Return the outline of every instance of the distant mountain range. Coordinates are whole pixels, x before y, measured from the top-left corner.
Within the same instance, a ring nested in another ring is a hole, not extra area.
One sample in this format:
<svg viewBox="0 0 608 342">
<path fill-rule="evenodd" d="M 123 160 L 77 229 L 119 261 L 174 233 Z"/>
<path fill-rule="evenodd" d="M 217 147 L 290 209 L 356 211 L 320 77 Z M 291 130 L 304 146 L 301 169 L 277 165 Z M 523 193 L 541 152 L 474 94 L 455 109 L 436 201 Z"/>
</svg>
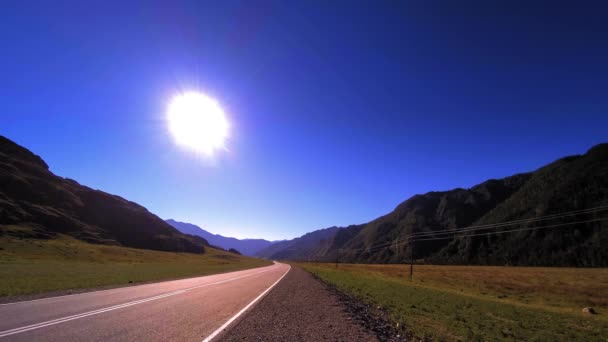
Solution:
<svg viewBox="0 0 608 342">
<path fill-rule="evenodd" d="M 334 227 L 309 233 L 299 238 L 278 243 L 257 252 L 258 256 L 275 259 L 310 260 L 375 263 L 405 263 L 411 256 L 420 261 L 447 264 L 531 265 L 607 267 L 608 260 L 608 211 L 603 209 L 567 216 L 551 216 L 589 208 L 600 208 L 608 206 L 608 144 L 601 144 L 590 149 L 586 154 L 562 158 L 535 171 L 487 181 L 468 189 L 457 189 L 414 196 L 397 206 L 395 210 L 368 223 L 341 228 Z M 509 222 L 506 226 L 485 230 L 466 231 L 465 227 L 495 224 Z M 548 216 L 545 220 L 514 223 L 512 221 Z M 406 237 L 414 233 L 423 235 L 410 244 Z M 514 230 L 503 234 L 485 234 L 490 232 Z"/>
<path fill-rule="evenodd" d="M 231 249 L 235 249 L 244 255 L 253 256 L 262 249 L 268 248 L 277 242 L 260 239 L 238 239 L 230 237 L 225 237 L 221 235 L 211 233 L 193 224 L 176 221 L 172 219 L 168 219 L 166 222 L 180 231 L 184 233 L 201 237 L 208 241 L 210 245 L 220 247 L 227 250 Z"/>
<path fill-rule="evenodd" d="M 118 245 L 130 247 L 165 251 L 203 253 L 208 245 L 206 240 L 198 236 L 183 234 L 143 207 L 120 197 L 86 187 L 73 180 L 57 176 L 50 172 L 47 164 L 38 156 L 8 139 L 0 135 L 0 236 L 6 235 L 18 238 L 39 239 L 48 239 L 63 234 L 91 243 Z"/>
<path fill-rule="evenodd" d="M 597 145 L 582 155 L 566 157 L 531 172 L 486 181 L 471 188 L 429 193 L 414 196 L 399 205 L 391 212 L 368 223 L 343 227 L 333 227 L 312 232 L 292 240 L 270 241 L 259 239 L 234 239 L 212 234 L 193 225 L 172 220 L 164 221 L 141 206 L 117 196 L 83 186 L 75 181 L 54 175 L 40 157 L 0 135 L 0 235 L 31 239 L 48 239 L 63 234 L 88 242 L 167 251 L 202 253 L 209 244 L 226 249 L 235 249 L 246 255 L 253 255 L 274 259 L 309 260 L 378 263 L 404 263 L 412 256 L 419 261 L 447 264 L 530 265 L 604 267 L 608 265 L 608 144 Z M 502 224 L 506 225 L 487 230 L 469 230 L 474 227 Z M 594 210 L 566 215 L 562 214 L 590 208 Z M 504 234 L 487 234 L 495 231 L 512 231 Z M 413 233 L 419 235 L 413 242 L 408 239 Z M 529 220 L 540 217 L 544 220 Z"/>
<path fill-rule="evenodd" d="M 283 259 L 300 260 L 321 259 L 321 255 L 326 260 L 332 253 L 332 243 L 336 234 L 342 230 L 342 228 L 336 227 L 324 228 L 326 229 L 317 230 L 294 239 L 278 242 L 257 252 L 256 256 L 272 259 Z"/>
</svg>

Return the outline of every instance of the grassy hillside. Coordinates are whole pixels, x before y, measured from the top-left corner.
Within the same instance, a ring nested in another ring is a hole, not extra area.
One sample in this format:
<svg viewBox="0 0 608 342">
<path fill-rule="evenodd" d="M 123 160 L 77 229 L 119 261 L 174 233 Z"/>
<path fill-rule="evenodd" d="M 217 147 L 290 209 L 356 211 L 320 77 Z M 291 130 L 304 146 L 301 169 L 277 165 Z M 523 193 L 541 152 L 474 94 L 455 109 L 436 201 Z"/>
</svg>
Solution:
<svg viewBox="0 0 608 342">
<path fill-rule="evenodd" d="M 183 234 L 143 207 L 120 197 L 86 187 L 72 180 L 57 176 L 50 172 L 48 165 L 37 155 L 0 135 L 0 215 L 0 236 L 25 237 L 35 239 L 46 239 L 53 238 L 60 234 L 69 235 L 80 240 L 93 243 L 167 251 L 178 251 L 202 254 L 207 243 L 203 238 Z M 13 229 L 16 225 L 21 229 Z"/>
<path fill-rule="evenodd" d="M 404 265 L 371 265 L 303 263 L 301 266 L 328 282 L 368 303 L 381 306 L 389 311 L 392 320 L 421 337 L 428 336 L 438 340 L 457 341 L 522 341 L 605 341 L 608 334 L 608 269 L 500 267 L 492 266 L 415 266 L 413 282 L 408 281 L 408 268 Z M 598 311 L 597 315 L 583 314 L 582 307 L 592 306 Z"/>
<path fill-rule="evenodd" d="M 6 236 L 0 238 L 0 296 L 9 296 L 41 293 L 51 291 L 86 288 L 173 279 L 211 274 L 270 265 L 271 262 L 245 257 L 208 247 L 205 254 L 181 253 L 157 251 L 116 246 L 85 243 L 70 236 L 61 235 L 54 239 L 47 240 L 35 239 L 19 239 Z"/>
<path fill-rule="evenodd" d="M 413 249 L 414 258 L 429 262 L 447 264 L 512 265 L 607 267 L 608 261 L 608 231 L 608 220 L 569 225 L 559 229 L 542 229 L 523 231 L 510 234 L 469 237 L 459 237 L 459 231 L 467 227 L 526 219 L 603 206 L 608 206 L 608 144 L 601 144 L 590 149 L 586 154 L 562 158 L 533 172 L 483 182 L 471 188 L 429 193 L 414 196 L 397 206 L 394 211 L 365 224 L 339 229 L 316 231 L 299 238 L 277 244 L 257 255 L 278 259 L 355 262 L 366 263 L 397 263 L 407 261 Z M 555 225 L 590 220 L 608 219 L 608 211 L 556 218 L 538 223 L 522 223 L 510 225 L 502 230 L 527 229 L 545 225 Z M 405 237 L 422 233 L 427 234 L 425 240 L 407 244 Z M 455 230 L 451 235 L 437 235 L 447 230 Z"/>
</svg>

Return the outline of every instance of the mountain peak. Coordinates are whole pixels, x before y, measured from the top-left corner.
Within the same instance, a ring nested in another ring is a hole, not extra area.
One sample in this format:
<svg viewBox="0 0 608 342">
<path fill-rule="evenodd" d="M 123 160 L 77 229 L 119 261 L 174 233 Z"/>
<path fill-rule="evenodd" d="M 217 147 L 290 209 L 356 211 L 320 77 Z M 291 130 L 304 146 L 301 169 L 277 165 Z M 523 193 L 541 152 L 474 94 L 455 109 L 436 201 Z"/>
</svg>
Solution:
<svg viewBox="0 0 608 342">
<path fill-rule="evenodd" d="M 589 149 L 586 154 L 595 156 L 602 157 L 608 156 L 608 143 L 602 143 L 594 146 Z"/>
</svg>

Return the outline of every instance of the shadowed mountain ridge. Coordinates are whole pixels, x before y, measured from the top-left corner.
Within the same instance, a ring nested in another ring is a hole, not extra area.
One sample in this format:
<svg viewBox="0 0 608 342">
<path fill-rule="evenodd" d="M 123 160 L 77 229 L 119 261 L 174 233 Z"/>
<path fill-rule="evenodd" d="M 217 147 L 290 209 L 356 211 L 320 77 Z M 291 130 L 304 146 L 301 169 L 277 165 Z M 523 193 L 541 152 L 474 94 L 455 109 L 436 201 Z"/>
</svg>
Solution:
<svg viewBox="0 0 608 342">
<path fill-rule="evenodd" d="M 202 238 L 183 234 L 143 207 L 123 198 L 84 186 L 73 180 L 57 176 L 50 172 L 48 165 L 38 156 L 25 148 L 0 135 L 0 234 L 24 238 L 53 238 L 62 233 L 90 243 L 118 245 L 130 247 L 165 251 L 203 253 L 208 242 Z"/>
<path fill-rule="evenodd" d="M 467 189 L 459 188 L 447 191 L 436 191 L 414 196 L 400 204 L 390 213 L 365 224 L 332 229 L 329 235 L 325 230 L 308 233 L 305 244 L 301 243 L 303 237 L 281 243 L 259 252 L 259 256 L 276 259 L 311 260 L 374 263 L 401 263 L 410 260 L 412 249 L 415 258 L 420 261 L 446 264 L 519 265 L 577 266 L 608 267 L 608 249 L 601 247 L 608 245 L 608 222 L 602 221 L 572 224 L 576 222 L 608 218 L 608 211 L 603 211 L 558 218 L 537 223 L 510 224 L 509 229 L 526 229 L 512 233 L 439 239 L 450 235 L 440 234 L 451 229 L 461 230 L 466 227 L 500 223 L 564 213 L 583 209 L 608 206 L 608 144 L 600 144 L 591 148 L 583 155 L 565 157 L 531 172 L 523 173 L 500 179 L 492 179 Z M 404 243 L 405 236 L 423 233 L 428 240 Z M 543 225 L 560 225 L 552 229 L 533 229 Z"/>
</svg>

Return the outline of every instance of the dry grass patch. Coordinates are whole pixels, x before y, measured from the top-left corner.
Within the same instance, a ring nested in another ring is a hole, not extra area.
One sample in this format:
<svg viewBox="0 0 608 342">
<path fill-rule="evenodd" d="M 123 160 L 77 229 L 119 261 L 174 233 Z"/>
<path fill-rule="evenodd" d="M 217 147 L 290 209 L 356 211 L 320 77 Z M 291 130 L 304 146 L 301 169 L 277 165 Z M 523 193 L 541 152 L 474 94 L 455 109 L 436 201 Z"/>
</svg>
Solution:
<svg viewBox="0 0 608 342">
<path fill-rule="evenodd" d="M 0 296 L 12 296 L 72 289 L 78 289 L 183 278 L 239 270 L 269 265 L 272 262 L 241 256 L 208 247 L 206 254 L 177 253 L 156 251 L 104 245 L 90 244 L 68 237 L 46 240 L 18 239 L 5 237 L 0 239 Z"/>
<path fill-rule="evenodd" d="M 306 263 L 301 265 L 318 276 L 365 301 L 387 308 L 396 322 L 405 324 L 419 336 L 429 336 L 442 340 L 468 340 L 589 341 L 605 341 L 608 334 L 608 269 L 459 266 L 414 266 L 414 280 L 409 282 L 409 268 L 405 265 L 378 265 Z M 595 315 L 584 315 L 581 310 L 586 306 L 593 306 L 599 314 Z"/>
<path fill-rule="evenodd" d="M 522 267 L 472 266 L 451 266 L 417 265 L 414 269 L 414 278 L 410 285 L 414 285 L 452 291 L 462 294 L 515 303 L 542 307 L 546 309 L 561 311 L 580 312 L 583 307 L 591 306 L 602 312 L 608 313 L 608 269 L 576 268 Z M 341 270 L 362 271 L 375 274 L 382 277 L 399 278 L 409 281 L 409 265 L 375 265 L 339 264 Z"/>
</svg>

